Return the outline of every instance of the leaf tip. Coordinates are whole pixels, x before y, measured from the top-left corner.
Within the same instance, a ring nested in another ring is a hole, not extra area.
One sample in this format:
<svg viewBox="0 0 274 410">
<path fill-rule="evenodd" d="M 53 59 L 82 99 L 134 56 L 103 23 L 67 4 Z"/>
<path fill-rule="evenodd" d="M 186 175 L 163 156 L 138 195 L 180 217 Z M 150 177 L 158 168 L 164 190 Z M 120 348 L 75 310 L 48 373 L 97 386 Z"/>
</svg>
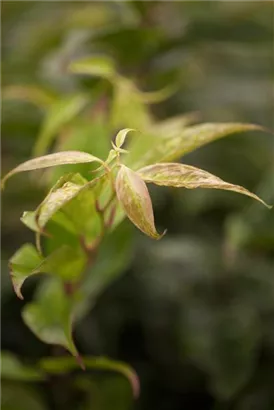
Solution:
<svg viewBox="0 0 274 410">
<path fill-rule="evenodd" d="M 75 358 L 78 364 L 83 371 L 87 370 L 86 369 L 86 367 L 83 359 L 79 353 L 78 352 L 75 356 Z"/>
<path fill-rule="evenodd" d="M 167 232 L 167 229 L 165 229 L 162 234 L 161 234 L 155 239 L 160 240 L 166 235 Z"/>
<path fill-rule="evenodd" d="M 24 300 L 24 298 L 21 291 L 21 284 L 17 283 L 11 271 L 10 273 L 13 289 L 16 295 L 20 300 Z"/>
<path fill-rule="evenodd" d="M 134 371 L 131 372 L 133 373 L 129 376 L 129 380 L 131 384 L 133 395 L 134 399 L 137 399 L 139 397 L 140 393 L 140 383 L 139 378 L 136 372 Z"/>
</svg>

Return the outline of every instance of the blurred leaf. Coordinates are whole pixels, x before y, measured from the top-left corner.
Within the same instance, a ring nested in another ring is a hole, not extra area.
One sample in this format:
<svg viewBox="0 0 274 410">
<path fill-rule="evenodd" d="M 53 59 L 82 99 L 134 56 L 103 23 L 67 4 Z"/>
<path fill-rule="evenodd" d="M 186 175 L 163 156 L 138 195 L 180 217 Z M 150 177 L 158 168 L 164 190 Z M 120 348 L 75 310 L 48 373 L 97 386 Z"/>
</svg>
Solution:
<svg viewBox="0 0 274 410">
<path fill-rule="evenodd" d="M 82 291 L 85 296 L 79 309 L 82 316 L 90 307 L 91 303 L 94 304 L 99 295 L 116 279 L 125 272 L 133 258 L 133 227 L 127 220 L 112 232 L 106 235 L 103 239 L 98 251 L 98 255 L 91 269 L 90 274 L 86 275 L 82 285 Z"/>
<path fill-rule="evenodd" d="M 255 362 L 257 345 L 259 341 L 260 333 L 260 329 L 258 319 L 256 313 L 253 308 L 244 305 L 243 303 L 235 305 L 235 301 L 227 306 L 220 309 L 205 303 L 192 300 L 187 308 L 186 315 L 186 322 L 184 322 L 184 341 L 187 353 L 195 363 L 209 374 L 211 390 L 219 397 L 226 400 L 233 397 L 238 392 L 246 385 L 251 376 Z"/>
<path fill-rule="evenodd" d="M 272 207 L 268 205 L 256 195 L 250 192 L 246 188 L 228 183 L 213 175 L 205 171 L 195 167 L 183 164 L 169 163 L 161 163 L 148 166 L 139 170 L 138 173 L 142 179 L 143 179 L 147 182 L 162 186 L 182 187 L 187 189 L 202 188 L 209 188 L 227 190 L 243 194 L 257 200 L 269 208 Z"/>
<path fill-rule="evenodd" d="M 149 193 L 146 185 L 138 175 L 138 174 L 123 165 L 122 165 L 118 173 L 116 180 L 116 191 L 118 199 L 121 203 L 128 217 L 136 227 L 149 236 L 155 239 L 159 239 L 164 236 L 157 233 L 154 223 L 154 217 L 152 205 Z"/>
<path fill-rule="evenodd" d="M 139 395 L 139 389 L 140 391 L 139 381 L 138 377 L 135 371 L 128 365 L 121 362 L 112 360 L 104 357 L 82 357 L 83 361 L 85 365 L 86 369 L 105 371 L 117 372 L 121 374 L 126 377 L 130 384 L 132 389 L 133 395 L 136 399 Z M 55 374 L 66 373 L 75 369 L 76 367 L 75 361 L 68 357 L 62 358 L 45 358 L 40 361 L 40 368 L 49 373 Z"/>
<path fill-rule="evenodd" d="M 114 130 L 117 130 L 125 128 L 133 128 L 139 130 L 144 130 L 151 122 L 149 112 L 145 104 L 142 100 L 140 91 L 138 90 L 133 82 L 123 77 L 119 77 L 115 82 L 114 87 L 114 94 L 112 103 L 111 116 L 111 123 Z"/>
<path fill-rule="evenodd" d="M 48 112 L 43 124 L 39 135 L 37 139 L 33 150 L 34 156 L 43 155 L 48 149 L 57 133 L 67 124 L 78 115 L 81 110 L 87 105 L 88 99 L 86 95 L 82 94 L 78 94 L 65 98 L 61 99 L 58 101 L 51 107 L 49 112 Z"/>
<path fill-rule="evenodd" d="M 23 172 L 45 168 L 50 167 L 61 165 L 68 164 L 89 163 L 94 162 L 102 163 L 103 161 L 96 157 L 90 154 L 84 152 L 76 151 L 62 151 L 64 152 L 55 153 L 40 157 L 29 160 L 21 164 L 9 172 L 2 180 L 2 188 L 9 177 L 17 173 Z"/>
<path fill-rule="evenodd" d="M 126 165 L 136 169 L 154 162 L 158 162 L 158 161 L 162 154 L 159 155 L 158 145 L 165 144 L 167 140 L 177 138 L 183 131 L 186 127 L 197 119 L 197 114 L 193 113 L 172 117 L 162 121 L 158 121 L 150 125 L 147 131 L 138 133 L 137 137 L 130 140 L 128 147 L 129 152 L 124 161 Z"/>
<path fill-rule="evenodd" d="M 159 103 L 163 101 L 164 101 L 170 97 L 177 91 L 178 87 L 178 85 L 174 84 L 170 84 L 161 89 L 156 91 L 146 92 L 141 92 L 141 98 L 144 103 L 149 104 Z"/>
<path fill-rule="evenodd" d="M 65 293 L 63 285 L 59 280 L 51 279 L 46 281 L 40 286 L 35 298 L 35 301 L 24 306 L 22 313 L 23 320 L 35 335 L 45 343 L 53 344 L 62 346 L 68 350 L 80 363 L 81 359 L 77 351 L 72 338 L 72 318 L 74 304 L 74 300 L 68 297 Z"/>
<path fill-rule="evenodd" d="M 77 281 L 85 268 L 87 261 L 86 255 L 80 246 L 76 247 L 72 247 L 64 245 L 58 249 L 45 258 L 37 269 L 39 272 L 51 273 L 59 277 L 64 281 L 72 283 Z"/>
<path fill-rule="evenodd" d="M 86 57 L 79 60 L 74 61 L 70 64 L 69 69 L 72 73 L 80 74 L 84 74 L 102 77 L 111 80 L 113 76 L 114 76 L 116 72 L 115 70 L 115 66 L 113 62 L 109 57 L 105 56 L 89 56 L 91 57 Z"/>
<path fill-rule="evenodd" d="M 55 102 L 57 97 L 53 95 L 53 94 L 46 90 L 41 87 L 35 86 L 28 86 L 22 85 L 20 86 L 8 86 L 4 88 L 3 93 L 3 99 L 11 99 L 20 100 L 32 103 L 46 110 Z"/>
<path fill-rule="evenodd" d="M 87 152 L 100 158 L 106 158 L 109 152 L 110 147 L 111 131 L 108 116 L 103 112 L 96 112 L 96 105 L 94 109 L 94 114 L 92 118 L 83 119 L 83 118 L 75 120 L 74 122 L 64 134 L 61 139 L 59 137 L 55 150 L 60 151 L 75 150 Z M 65 167 L 65 172 L 77 172 L 89 180 L 91 177 L 90 171 L 94 169 L 95 165 L 91 164 L 78 164 L 77 166 L 67 165 Z M 50 169 L 50 183 L 57 181 L 63 174 L 64 170 L 60 168 Z M 102 97 L 102 101 L 104 101 L 104 97 Z"/>
<path fill-rule="evenodd" d="M 12 410 L 16 409 L 25 410 L 46 410 L 46 406 L 43 402 L 42 399 L 36 390 L 25 385 L 18 385 L 18 383 L 8 383 L 4 381 L 1 384 L 1 410 Z"/>
<path fill-rule="evenodd" d="M 1 351 L 1 378 L 4 379 L 19 381 L 41 381 L 45 379 L 45 375 L 41 370 L 24 364 L 15 356 L 11 353 L 6 351 Z"/>
</svg>

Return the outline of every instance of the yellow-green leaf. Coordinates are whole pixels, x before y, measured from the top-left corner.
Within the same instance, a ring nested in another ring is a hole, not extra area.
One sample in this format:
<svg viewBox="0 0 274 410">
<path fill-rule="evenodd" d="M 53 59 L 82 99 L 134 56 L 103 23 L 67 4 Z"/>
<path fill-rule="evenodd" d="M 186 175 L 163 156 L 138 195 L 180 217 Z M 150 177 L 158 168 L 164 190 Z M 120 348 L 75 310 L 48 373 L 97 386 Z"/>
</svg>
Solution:
<svg viewBox="0 0 274 410">
<path fill-rule="evenodd" d="M 139 176 L 147 182 L 153 183 L 157 185 L 179 187 L 191 189 L 198 188 L 211 188 L 232 191 L 249 196 L 259 201 L 268 207 L 270 207 L 260 198 L 243 187 L 226 182 L 218 177 L 198 168 L 184 164 L 174 163 L 160 163 L 152 165 L 143 168 L 138 171 Z"/>
<path fill-rule="evenodd" d="M 136 87 L 133 82 L 123 77 L 119 77 L 115 82 L 114 88 L 114 92 L 111 111 L 111 124 L 115 131 L 122 128 L 133 128 L 143 130 L 148 126 L 151 122 L 149 111 L 146 105 L 142 100 L 140 92 Z"/>
<path fill-rule="evenodd" d="M 70 72 L 78 74 L 85 74 L 90 75 L 97 76 L 110 79 L 115 73 L 115 67 L 114 63 L 111 59 L 106 56 L 90 56 L 75 61 L 70 64 L 69 69 Z"/>
<path fill-rule="evenodd" d="M 124 143 L 127 136 L 130 131 L 135 131 L 135 130 L 130 128 L 126 128 L 118 132 L 118 133 L 115 139 L 115 143 L 116 147 L 121 148 Z"/>
<path fill-rule="evenodd" d="M 79 151 L 64 151 L 62 152 L 54 153 L 29 160 L 21 164 L 9 172 L 2 180 L 2 189 L 6 181 L 13 175 L 18 173 L 23 172 L 39 169 L 61 165 L 97 162 L 101 164 L 104 162 L 96 157 L 88 153 L 83 152 Z"/>
<path fill-rule="evenodd" d="M 72 120 L 85 106 L 89 101 L 87 96 L 83 94 L 76 94 L 59 100 L 53 104 L 48 112 L 43 124 L 39 135 L 36 141 L 33 152 L 34 156 L 43 155 L 48 149 L 54 138 L 61 128 Z"/>
<path fill-rule="evenodd" d="M 4 88 L 3 93 L 3 99 L 21 100 L 27 102 L 34 104 L 44 109 L 48 109 L 55 102 L 57 97 L 50 92 L 40 87 L 33 85 L 27 85 L 29 86 L 21 85 L 14 86 L 9 86 Z"/>
<path fill-rule="evenodd" d="M 155 239 L 160 239 L 162 236 L 156 230 L 154 223 L 154 215 L 150 196 L 146 185 L 142 179 L 135 172 L 123 165 L 122 165 L 118 173 L 116 180 L 116 191 L 118 199 L 122 205 L 128 217 L 142 232 Z"/>
</svg>

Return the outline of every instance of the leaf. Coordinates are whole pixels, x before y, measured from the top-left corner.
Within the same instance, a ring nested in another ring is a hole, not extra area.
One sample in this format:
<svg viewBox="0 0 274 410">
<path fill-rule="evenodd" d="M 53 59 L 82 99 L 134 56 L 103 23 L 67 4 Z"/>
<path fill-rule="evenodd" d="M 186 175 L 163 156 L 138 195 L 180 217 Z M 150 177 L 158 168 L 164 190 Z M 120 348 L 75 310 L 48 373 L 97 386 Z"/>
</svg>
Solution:
<svg viewBox="0 0 274 410">
<path fill-rule="evenodd" d="M 138 376 L 132 367 L 122 362 L 112 360 L 105 357 L 84 357 L 82 358 L 86 368 L 93 370 L 117 372 L 121 374 L 127 378 L 131 385 L 133 395 L 136 399 L 139 395 L 140 388 Z M 75 362 L 71 358 L 67 357 L 63 357 L 55 358 L 49 357 L 41 360 L 40 362 L 40 366 L 43 371 L 54 374 L 59 374 L 66 373 L 75 369 Z"/>
<path fill-rule="evenodd" d="M 257 200 L 269 208 L 272 207 L 268 205 L 256 195 L 241 186 L 235 185 L 228 183 L 204 170 L 183 164 L 175 163 L 159 163 L 142 168 L 138 172 L 139 176 L 147 182 L 151 182 L 157 185 L 177 187 L 181 187 L 190 189 L 199 188 L 211 188 L 232 191 L 249 196 Z"/>
<path fill-rule="evenodd" d="M 66 295 L 62 283 L 56 279 L 50 279 L 43 283 L 38 290 L 35 301 L 24 306 L 22 313 L 23 320 L 26 324 L 39 339 L 46 343 L 59 345 L 62 346 L 80 361 L 79 355 L 72 338 L 72 328 L 74 300 Z"/>
<path fill-rule="evenodd" d="M 16 382 L 10 383 L 12 382 L 3 380 L 1 384 L 1 410 L 11 410 L 15 409 L 26 410 L 46 410 L 47 407 L 43 399 L 39 393 L 37 388 L 24 384 L 20 384 Z"/>
<path fill-rule="evenodd" d="M 161 89 L 156 91 L 146 92 L 140 92 L 142 101 L 146 103 L 146 104 L 150 104 L 159 103 L 166 100 L 174 94 L 178 89 L 178 84 L 173 83 L 175 84 L 170 84 Z"/>
<path fill-rule="evenodd" d="M 42 228 L 44 228 L 51 217 L 60 209 L 67 203 L 77 196 L 80 191 L 84 189 L 87 182 L 80 174 L 69 174 L 60 178 L 43 201 L 38 207 L 34 213 L 35 225 L 31 222 L 31 218 L 29 214 L 22 218 L 24 223 L 24 219 L 29 218 L 29 223 L 36 228 L 35 230 L 40 232 Z"/>
<path fill-rule="evenodd" d="M 9 172 L 2 180 L 2 190 L 4 185 L 8 178 L 15 174 L 28 171 L 50 167 L 61 165 L 97 162 L 101 164 L 104 162 L 96 157 L 90 154 L 84 152 L 78 151 L 64 151 L 62 152 L 54 153 L 29 160 L 21 164 Z"/>
<path fill-rule="evenodd" d="M 130 128 L 126 128 L 118 132 L 118 133 L 115 139 L 115 143 L 116 147 L 120 148 L 123 145 L 128 133 L 131 131 L 135 131 L 135 130 Z"/>
<path fill-rule="evenodd" d="M 116 130 L 123 128 L 127 128 L 144 129 L 151 123 L 150 115 L 146 105 L 142 100 L 140 92 L 136 87 L 133 82 L 123 77 L 119 77 L 115 82 L 114 89 L 114 93 L 111 110 L 111 124 L 113 129 Z"/>
<path fill-rule="evenodd" d="M 196 149 L 213 141 L 231 134 L 255 130 L 262 130 L 263 128 L 257 125 L 237 123 L 207 123 L 176 130 L 176 129 L 171 132 L 167 131 L 166 136 L 162 135 L 162 132 L 158 133 L 158 136 L 161 135 L 161 139 L 155 139 L 155 144 L 146 151 L 141 159 L 142 164 L 148 165 L 154 162 L 166 162 L 181 158 L 184 155 L 195 150 Z M 143 165 L 138 162 L 139 167 Z"/>
<path fill-rule="evenodd" d="M 67 245 L 62 246 L 45 258 L 40 255 L 32 244 L 26 244 L 16 252 L 10 260 L 9 264 L 11 277 L 15 293 L 21 299 L 23 299 L 21 288 L 26 279 L 29 277 L 39 273 L 49 273 L 59 277 L 64 281 L 74 282 L 78 280 L 79 276 L 85 268 L 87 259 L 86 255 L 80 246 L 71 247 Z"/>
<path fill-rule="evenodd" d="M 1 378 L 4 379 L 20 381 L 41 381 L 45 379 L 44 373 L 39 369 L 21 363 L 17 357 L 11 353 L 7 351 L 1 351 Z"/>
<path fill-rule="evenodd" d="M 73 62 L 69 65 L 69 71 L 73 73 L 80 74 L 84 74 L 102 77 L 104 78 L 111 79 L 116 73 L 114 64 L 112 60 L 106 56 L 90 56 L 77 60 Z"/>
<path fill-rule="evenodd" d="M 77 118 L 66 132 L 64 138 L 59 138 L 56 147 L 56 151 L 76 150 L 86 152 L 100 158 L 106 158 L 109 152 L 109 148 L 111 131 L 108 118 L 106 113 L 96 113 L 92 119 L 92 122 L 90 118 Z M 94 169 L 96 165 L 84 164 L 78 164 L 77 166 L 73 165 L 65 165 L 65 172 L 77 172 L 86 178 L 90 180 L 90 171 Z M 49 170 L 51 176 L 50 180 L 52 183 L 56 181 L 64 174 L 64 170 L 60 168 L 56 168 Z"/>
<path fill-rule="evenodd" d="M 154 223 L 154 218 L 151 200 L 148 190 L 145 184 L 138 174 L 123 165 L 122 165 L 118 173 L 116 180 L 116 191 L 118 199 L 121 203 L 128 217 L 133 223 L 136 226 L 143 232 L 154 239 L 160 239 L 163 235 L 157 233 Z"/>
<path fill-rule="evenodd" d="M 133 226 L 127 221 L 105 236 L 99 247 L 97 256 L 92 267 L 87 272 L 81 286 L 83 297 L 82 303 L 77 305 L 77 319 L 80 320 L 91 308 L 91 304 L 94 305 L 97 299 L 107 287 L 125 273 L 133 258 Z"/>
<path fill-rule="evenodd" d="M 155 162 L 159 162 L 159 159 L 162 158 L 163 153 L 163 149 L 170 142 L 168 141 L 178 137 L 188 125 L 196 120 L 198 114 L 193 113 L 172 117 L 167 119 L 150 125 L 146 131 L 138 134 L 138 138 L 130 139 L 128 146 L 128 153 L 123 162 L 132 169 L 136 170 L 137 169 Z"/>
<path fill-rule="evenodd" d="M 58 132 L 61 128 L 74 118 L 84 107 L 88 102 L 88 96 L 81 94 L 70 96 L 63 99 L 59 100 L 51 106 L 50 110 L 47 114 L 36 142 L 33 150 L 34 156 L 38 156 L 44 154 L 49 147 L 54 137 Z"/>
<path fill-rule="evenodd" d="M 38 253 L 35 247 L 31 244 L 25 244 L 14 254 L 10 260 L 9 265 L 12 282 L 16 294 L 20 299 L 24 299 L 21 292 L 21 288 L 24 282 L 32 273 L 43 260 L 41 256 Z"/>
<path fill-rule="evenodd" d="M 41 87 L 33 86 L 16 85 L 18 86 L 9 86 L 4 88 L 3 93 L 3 99 L 13 99 L 20 100 L 32 103 L 44 109 L 48 109 L 56 100 L 56 97 L 46 90 Z"/>
<path fill-rule="evenodd" d="M 211 142 L 231 134 L 255 130 L 262 130 L 262 127 L 253 124 L 233 123 L 206 123 L 204 124 L 198 125 L 190 127 L 184 130 L 181 135 L 174 139 L 174 141 L 170 143 L 160 162 L 165 161 L 169 161 L 175 158 L 179 158 L 184 155 L 195 150 L 196 149 Z"/>
<path fill-rule="evenodd" d="M 80 276 L 83 272 L 85 268 L 87 261 L 87 257 L 81 247 L 71 247 L 67 245 L 63 245 L 48 256 L 42 262 L 36 270 L 35 273 L 41 272 L 54 274 L 59 277 L 66 282 L 77 282 Z"/>
</svg>

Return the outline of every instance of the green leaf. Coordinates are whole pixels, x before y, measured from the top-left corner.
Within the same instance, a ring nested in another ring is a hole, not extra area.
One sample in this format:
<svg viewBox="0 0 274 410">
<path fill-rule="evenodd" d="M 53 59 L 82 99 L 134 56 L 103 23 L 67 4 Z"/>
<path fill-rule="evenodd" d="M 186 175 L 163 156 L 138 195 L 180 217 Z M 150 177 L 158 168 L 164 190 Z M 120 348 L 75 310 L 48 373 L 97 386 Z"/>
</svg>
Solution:
<svg viewBox="0 0 274 410">
<path fill-rule="evenodd" d="M 43 259 L 38 253 L 35 247 L 31 244 L 25 244 L 14 254 L 10 260 L 9 265 L 12 282 L 16 294 L 20 299 L 24 299 L 21 292 L 21 288 L 24 282 L 35 270 L 39 266 Z"/>
<path fill-rule="evenodd" d="M 133 395 L 136 399 L 139 395 L 140 388 L 139 383 L 139 379 L 136 373 L 133 368 L 128 365 L 121 362 L 112 360 L 105 357 L 83 357 L 82 359 L 86 369 L 105 371 L 117 372 L 121 374 L 126 377 L 130 384 L 132 389 Z M 59 374 L 66 373 L 69 371 L 73 371 L 76 367 L 76 365 L 72 358 L 66 357 L 54 358 L 48 357 L 50 358 L 45 358 L 40 361 L 40 366 L 43 371 L 54 374 Z"/>
<path fill-rule="evenodd" d="M 118 133 L 115 139 L 115 143 L 116 147 L 121 148 L 124 143 L 128 133 L 131 131 L 135 131 L 135 130 L 130 128 L 126 128 L 118 132 Z"/>
<path fill-rule="evenodd" d="M 50 110 L 47 114 L 36 142 L 33 150 L 34 156 L 38 156 L 44 154 L 47 150 L 52 142 L 55 136 L 60 130 L 63 126 L 70 122 L 74 117 L 78 115 L 81 110 L 87 105 L 88 101 L 88 96 L 81 94 L 70 96 L 63 99 L 59 100 L 51 106 Z"/>
<path fill-rule="evenodd" d="M 97 76 L 109 79 L 111 79 L 116 73 L 114 62 L 106 56 L 89 56 L 91 57 L 86 57 L 75 61 L 70 64 L 69 69 L 70 72 L 78 74 L 83 74 Z"/>
<path fill-rule="evenodd" d="M 80 276 L 83 272 L 85 268 L 87 261 L 87 257 L 86 255 L 80 246 L 76 247 L 71 247 L 67 245 L 63 245 L 48 256 L 42 262 L 33 273 L 37 273 L 41 272 L 54 274 L 59 277 L 66 282 L 77 282 Z"/>
<path fill-rule="evenodd" d="M 84 152 L 78 151 L 64 151 L 62 152 L 54 153 L 29 160 L 21 164 L 9 172 L 2 180 L 2 189 L 5 183 L 11 176 L 21 172 L 24 172 L 39 169 L 61 165 L 97 162 L 101 164 L 104 162 L 96 157 L 90 154 Z"/>
<path fill-rule="evenodd" d="M 84 316 L 86 312 L 90 311 L 91 305 L 95 304 L 97 299 L 108 286 L 125 272 L 132 260 L 133 256 L 133 226 L 127 220 L 125 222 L 108 234 L 104 236 L 103 240 L 98 249 L 98 254 L 94 263 L 85 276 L 81 286 L 83 297 L 82 303 L 77 306 L 77 318 L 80 318 Z"/>
<path fill-rule="evenodd" d="M 165 186 L 180 187 L 191 189 L 198 188 L 210 188 L 232 191 L 254 198 L 269 208 L 272 206 L 267 205 L 263 200 L 243 187 L 226 182 L 219 178 L 201 169 L 188 165 L 176 163 L 159 163 L 142 168 L 138 172 L 139 176 L 147 182 L 153 183 L 157 185 Z"/>
<path fill-rule="evenodd" d="M 56 279 L 51 279 L 43 283 L 36 296 L 35 301 L 24 306 L 22 313 L 23 320 L 26 324 L 39 339 L 46 343 L 59 345 L 62 346 L 80 361 L 79 355 L 72 338 L 72 333 L 73 311 L 75 301 L 66 294 L 62 283 Z"/>
<path fill-rule="evenodd" d="M 21 288 L 26 279 L 29 277 L 39 273 L 49 273 L 59 277 L 64 281 L 73 282 L 77 281 L 85 268 L 87 261 L 87 257 L 83 250 L 78 246 L 71 247 L 67 245 L 62 246 L 43 259 L 38 253 L 34 246 L 30 244 L 26 244 L 17 251 L 10 260 L 9 264 L 12 281 L 15 292 L 20 299 L 23 299 Z"/>
<path fill-rule="evenodd" d="M 112 127 L 116 130 L 124 128 L 132 128 L 136 129 L 145 130 L 147 126 L 151 123 L 150 115 L 146 105 L 142 100 L 140 92 L 132 81 L 128 80 L 123 77 L 119 77 L 115 82 L 114 89 L 114 94 L 112 103 L 111 114 L 111 121 Z"/>
<path fill-rule="evenodd" d="M 143 181 L 135 172 L 123 165 L 122 165 L 118 173 L 116 180 L 116 191 L 118 199 L 122 205 L 128 217 L 136 227 L 149 236 L 155 239 L 160 239 L 163 235 L 157 233 L 154 223 L 154 217 L 152 205 L 149 193 L 145 183 Z"/>
<path fill-rule="evenodd" d="M 44 373 L 39 369 L 21 363 L 17 357 L 11 353 L 6 351 L 1 351 L 1 378 L 4 379 L 22 381 L 41 381 L 45 379 Z"/>
<path fill-rule="evenodd" d="M 3 93 L 3 99 L 11 99 L 20 100 L 32 103 L 44 109 L 48 109 L 56 101 L 56 97 L 46 90 L 41 87 L 33 86 L 18 85 L 16 86 L 9 86 L 4 88 Z"/>
</svg>

